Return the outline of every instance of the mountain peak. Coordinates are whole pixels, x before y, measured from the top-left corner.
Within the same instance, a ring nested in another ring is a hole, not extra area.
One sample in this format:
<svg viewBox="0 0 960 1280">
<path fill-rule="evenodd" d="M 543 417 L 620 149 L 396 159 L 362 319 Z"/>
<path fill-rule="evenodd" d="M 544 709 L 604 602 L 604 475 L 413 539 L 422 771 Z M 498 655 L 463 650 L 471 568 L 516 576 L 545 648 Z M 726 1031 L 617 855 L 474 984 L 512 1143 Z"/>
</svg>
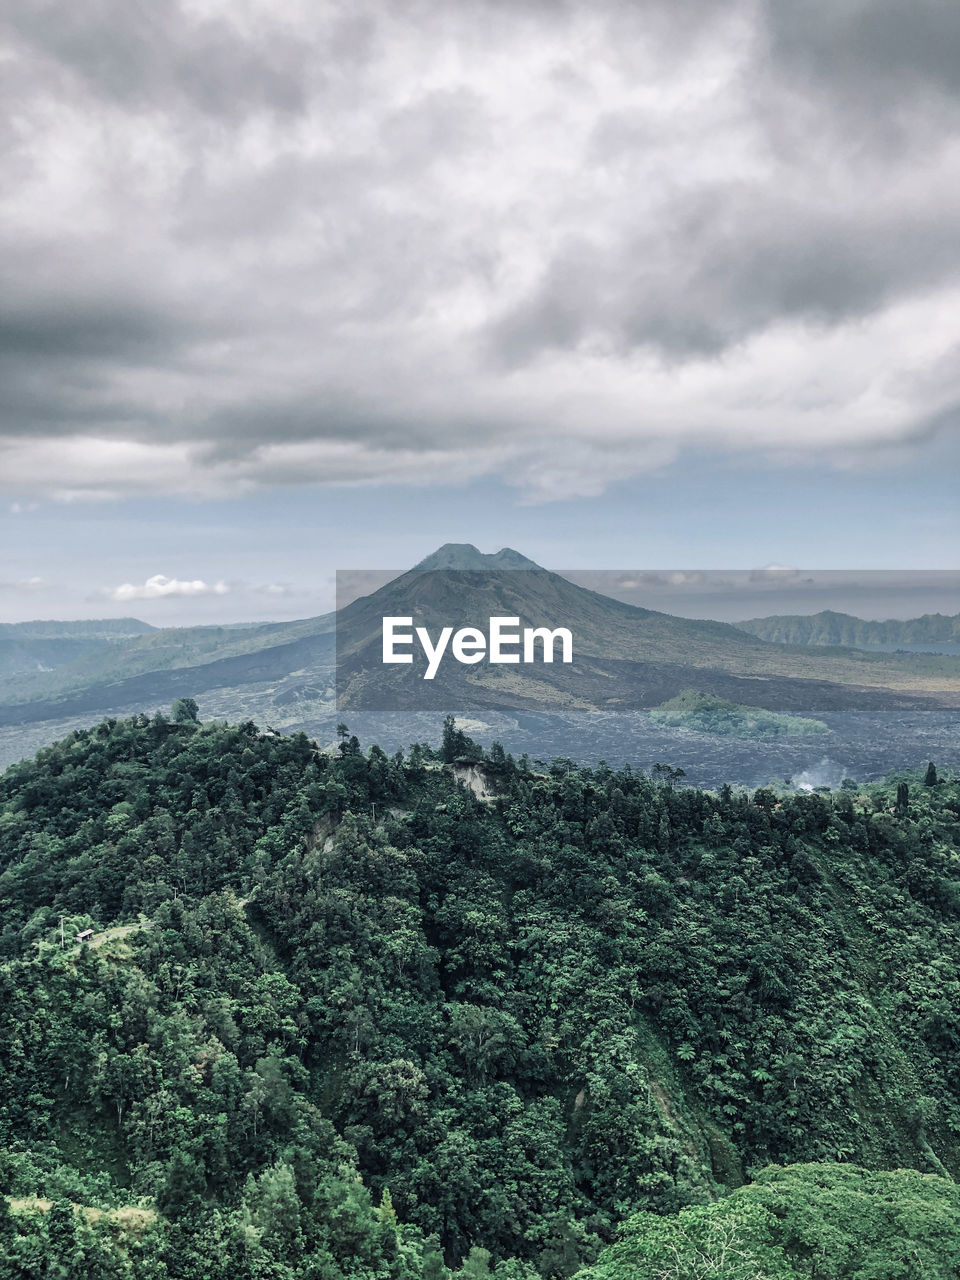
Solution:
<svg viewBox="0 0 960 1280">
<path fill-rule="evenodd" d="M 485 569 L 489 570 L 540 569 L 539 565 L 511 548 L 503 548 L 493 554 L 481 553 L 473 544 L 459 543 L 446 543 L 415 566 L 415 570 L 472 570 Z"/>
</svg>

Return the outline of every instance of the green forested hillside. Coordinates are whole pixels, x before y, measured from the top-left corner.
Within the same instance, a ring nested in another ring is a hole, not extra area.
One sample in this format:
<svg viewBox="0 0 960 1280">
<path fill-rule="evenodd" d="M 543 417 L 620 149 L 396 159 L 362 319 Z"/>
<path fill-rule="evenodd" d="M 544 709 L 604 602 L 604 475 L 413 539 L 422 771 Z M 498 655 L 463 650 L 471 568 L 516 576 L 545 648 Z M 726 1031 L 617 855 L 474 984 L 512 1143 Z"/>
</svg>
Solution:
<svg viewBox="0 0 960 1280">
<path fill-rule="evenodd" d="M 391 758 L 346 736 L 333 759 L 306 740 L 195 722 L 186 704 L 173 720 L 142 717 L 78 732 L 0 777 L 0 1173 L 0 1276 L 373 1277 L 565 1278 L 587 1264 L 606 1277 L 948 1277 L 955 1274 L 960 1160 L 960 786 L 928 772 L 833 796 L 695 791 L 657 783 L 630 769 L 579 770 L 564 760 L 541 772 L 494 749 L 488 760 L 450 725 L 439 752 L 420 746 Z M 663 1271 L 664 1251 L 705 1250 L 718 1240 L 734 1242 L 728 1269 Z"/>
<path fill-rule="evenodd" d="M 330 615 L 301 622 L 240 625 L 152 628 L 148 634 L 135 634 L 88 652 L 56 670 L 37 670 L 28 678 L 21 676 L 16 682 L 0 683 L 0 699 L 13 705 L 32 703 L 40 707 L 46 699 L 69 705 L 109 707 L 116 696 L 145 699 L 154 696 L 164 697 L 172 674 L 194 669 L 195 673 L 185 687 L 197 689 L 208 687 L 204 680 L 219 667 L 226 668 L 216 678 L 255 678 L 256 662 L 252 676 L 241 660 L 275 652 L 281 656 L 280 667 L 286 670 L 282 659 L 302 655 L 295 647 L 298 642 L 327 636 L 334 629 Z"/>
<path fill-rule="evenodd" d="M 134 618 L 71 621 L 41 621 L 0 624 L 0 698 L 9 692 L 15 696 L 18 687 L 31 677 L 42 680 L 43 674 L 97 655 L 108 665 L 110 656 L 121 651 L 119 647 L 123 640 L 145 635 L 156 629 Z"/>
</svg>

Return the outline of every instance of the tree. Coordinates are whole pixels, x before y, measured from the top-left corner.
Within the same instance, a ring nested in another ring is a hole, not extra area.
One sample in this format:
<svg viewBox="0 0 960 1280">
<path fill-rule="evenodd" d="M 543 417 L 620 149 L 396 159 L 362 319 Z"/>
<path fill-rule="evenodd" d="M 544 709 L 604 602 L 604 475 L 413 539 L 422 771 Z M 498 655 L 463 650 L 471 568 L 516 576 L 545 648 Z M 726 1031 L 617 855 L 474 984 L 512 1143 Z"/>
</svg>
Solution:
<svg viewBox="0 0 960 1280">
<path fill-rule="evenodd" d="M 960 1192 L 953 1180 L 912 1170 L 872 1171 L 853 1165 L 806 1164 L 762 1170 L 755 1182 L 735 1192 L 732 1198 L 738 1204 L 751 1203 L 775 1215 L 776 1237 L 801 1277 L 828 1280 L 952 1280 L 960 1273 Z"/>
<path fill-rule="evenodd" d="M 661 1217 L 645 1210 L 632 1216 L 624 1223 L 620 1240 L 603 1251 L 596 1263 L 579 1274 L 586 1280 L 800 1280 L 775 1238 L 776 1218 L 760 1205 L 739 1203 L 728 1198 L 710 1206 L 685 1209 L 670 1217 Z"/>
<path fill-rule="evenodd" d="M 172 716 L 175 724 L 199 724 L 199 706 L 194 698 L 182 698 L 175 701 L 172 707 Z"/>
<path fill-rule="evenodd" d="M 47 1216 L 47 1235 L 49 1255 L 49 1268 L 46 1273 L 53 1280 L 66 1280 L 75 1273 L 75 1268 L 80 1258 L 76 1213 L 71 1203 L 64 1198 L 53 1203 Z"/>
<path fill-rule="evenodd" d="M 923 781 L 924 786 L 935 786 L 938 782 L 938 776 L 936 767 L 934 762 L 930 761 L 927 766 Z"/>
<path fill-rule="evenodd" d="M 172 1159 L 166 1169 L 164 1183 L 157 1197 L 158 1206 L 167 1217 L 175 1217 L 195 1210 L 205 1189 L 205 1183 L 203 1169 L 192 1155 L 183 1151 L 175 1151 Z"/>
<path fill-rule="evenodd" d="M 489 1280 L 491 1273 L 490 1263 L 491 1255 L 489 1250 L 476 1246 L 472 1246 L 468 1255 L 463 1261 L 461 1269 L 457 1275 L 465 1280 Z"/>
<path fill-rule="evenodd" d="M 301 1209 L 294 1172 L 289 1164 L 279 1161 L 271 1167 L 263 1171 L 257 1179 L 249 1178 L 244 1191 L 244 1205 L 254 1226 L 260 1234 L 260 1243 L 274 1256 L 293 1262 L 302 1248 Z"/>
</svg>

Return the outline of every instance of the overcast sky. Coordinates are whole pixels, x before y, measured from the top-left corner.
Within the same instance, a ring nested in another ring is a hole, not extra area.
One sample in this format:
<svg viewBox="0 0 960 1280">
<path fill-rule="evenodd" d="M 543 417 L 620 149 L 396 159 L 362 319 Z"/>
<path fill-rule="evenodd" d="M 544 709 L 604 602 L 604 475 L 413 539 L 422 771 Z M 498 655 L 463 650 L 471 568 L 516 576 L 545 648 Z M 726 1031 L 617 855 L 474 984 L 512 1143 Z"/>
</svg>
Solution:
<svg viewBox="0 0 960 1280">
<path fill-rule="evenodd" d="M 960 7 L 953 0 L 576 2 L 512 0 L 174 3 L 107 0 L 75 5 L 14 0 L 0 42 L 0 459 L 7 564 L 0 572 L 0 617 L 137 612 L 158 622 L 310 613 L 340 567 L 412 562 L 446 540 L 507 544 L 554 565 L 757 567 L 770 563 L 938 568 L 956 565 L 960 357 Z"/>
</svg>

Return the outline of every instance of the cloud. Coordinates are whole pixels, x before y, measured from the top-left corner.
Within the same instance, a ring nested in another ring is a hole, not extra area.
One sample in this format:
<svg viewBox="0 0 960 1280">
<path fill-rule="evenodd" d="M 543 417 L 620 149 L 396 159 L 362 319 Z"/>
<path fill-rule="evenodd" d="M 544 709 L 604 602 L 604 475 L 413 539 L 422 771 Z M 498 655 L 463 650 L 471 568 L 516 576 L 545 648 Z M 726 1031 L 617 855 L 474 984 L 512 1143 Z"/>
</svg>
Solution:
<svg viewBox="0 0 960 1280">
<path fill-rule="evenodd" d="M 726 587 L 732 584 L 714 571 L 672 571 L 668 573 L 652 571 L 644 571 L 630 575 L 616 576 L 615 585 L 619 590 L 630 591 L 653 587 L 665 589 L 676 588 Z"/>
<path fill-rule="evenodd" d="M 109 599 L 120 602 L 139 600 L 151 600 L 169 597 L 189 597 L 227 594 L 230 588 L 225 582 L 219 581 L 213 584 L 208 584 L 202 580 L 179 580 L 160 574 L 148 578 L 142 585 L 125 583 L 113 588 L 105 588 L 104 593 Z"/>
<path fill-rule="evenodd" d="M 161 0 L 147 7 L 126 5 L 120 0 L 100 4 L 102 26 L 75 11 L 62 11 L 48 0 L 27 0 L 10 23 L 37 65 L 53 66 L 77 88 L 130 109 L 185 110 L 228 120 L 254 106 L 282 113 L 299 111 L 303 105 L 304 49 L 295 32 L 259 19 L 254 7 L 224 6 L 219 13 Z"/>
<path fill-rule="evenodd" d="M 0 592 L 22 594 L 31 594 L 47 589 L 49 585 L 42 577 L 35 576 L 30 578 L 12 581 L 0 581 Z"/>
<path fill-rule="evenodd" d="M 960 76 L 954 59 L 960 16 L 938 0 L 818 0 L 799 11 L 771 0 L 653 0 L 648 4 L 471 0 L 452 6 L 414 0 L 401 11 L 378 3 L 160 3 L 146 7 L 101 0 L 98 19 L 70 17 L 45 0 L 27 0 L 3 32 L 6 102 L 0 100 L 0 157 L 8 180 L 0 197 L 0 473 L 8 492 L 70 500 L 175 491 L 216 496 L 297 484 L 452 484 L 498 475 L 532 503 L 599 494 L 621 478 L 671 467 L 690 449 L 859 467 L 957 428 L 960 394 Z"/>
<path fill-rule="evenodd" d="M 960 11 L 942 0 L 918 0 L 908 5 L 895 0 L 817 0 L 799 13 L 795 7 L 764 0 L 765 31 L 774 61 L 794 78 L 829 96 L 828 108 L 840 105 L 846 112 L 856 108 L 857 116 L 849 126 L 858 131 L 869 125 L 869 133 L 876 137 L 877 117 L 890 129 L 898 122 L 902 126 L 925 107 L 951 109 L 960 95 L 960 73 L 954 53 L 960 42 Z"/>
<path fill-rule="evenodd" d="M 749 583 L 756 584 L 769 582 L 778 583 L 799 579 L 802 573 L 797 568 L 771 564 L 762 568 L 751 571 L 748 577 Z"/>
</svg>

